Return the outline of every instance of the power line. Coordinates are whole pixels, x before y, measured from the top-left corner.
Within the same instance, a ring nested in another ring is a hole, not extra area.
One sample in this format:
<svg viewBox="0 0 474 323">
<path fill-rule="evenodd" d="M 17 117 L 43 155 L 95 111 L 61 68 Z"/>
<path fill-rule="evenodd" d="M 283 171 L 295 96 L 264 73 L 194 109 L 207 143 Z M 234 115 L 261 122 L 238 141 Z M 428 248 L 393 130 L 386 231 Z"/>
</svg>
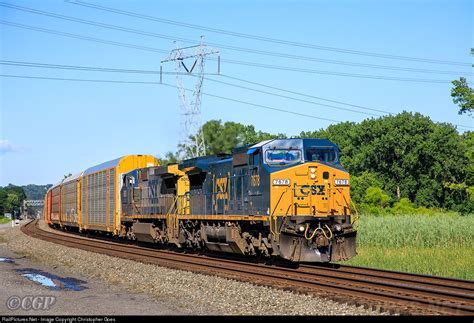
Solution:
<svg viewBox="0 0 474 323">
<path fill-rule="evenodd" d="M 230 76 L 224 74 L 220 74 L 221 77 L 232 79 L 238 81 L 247 83 L 259 86 L 276 90 L 288 93 L 299 95 L 305 97 L 312 98 L 325 101 L 339 104 L 358 108 L 366 110 L 384 113 L 393 114 L 392 112 L 384 110 L 369 108 L 364 106 L 352 104 L 340 101 L 324 98 L 299 92 L 284 89 L 277 87 L 264 84 L 243 79 Z"/>
<path fill-rule="evenodd" d="M 221 43 L 217 43 L 207 42 L 209 45 L 231 50 L 236 51 L 268 56 L 286 58 L 300 61 L 304 60 L 309 61 L 348 66 L 399 71 L 408 72 L 439 74 L 453 74 L 458 75 L 460 74 L 469 75 L 461 72 L 438 70 L 414 68 L 363 63 L 335 60 L 318 58 L 263 50 L 226 45 Z M 140 30 L 114 25 L 58 14 L 21 6 L 0 2 L 0 6 L 12 9 L 55 18 L 79 23 L 94 26 L 131 33 L 146 36 L 169 40 L 174 40 L 192 44 L 197 44 L 194 40 Z"/>
<path fill-rule="evenodd" d="M 55 69 L 74 70 L 96 72 L 132 73 L 157 75 L 161 73 L 159 71 L 147 70 L 139 70 L 123 69 L 100 67 L 94 67 L 71 65 L 64 65 L 40 63 L 0 60 L 0 65 L 18 66 L 23 67 L 42 68 Z M 239 85 L 217 80 L 206 77 L 205 79 L 209 81 L 243 89 L 263 94 L 270 95 L 292 100 L 335 109 L 373 116 L 380 116 L 379 114 L 369 113 L 346 108 L 340 107 L 292 97 L 255 89 Z M 362 109 L 383 112 L 382 111 L 354 105 L 354 106 Z M 174 75 L 177 73 L 175 72 L 163 72 L 163 74 Z M 301 93 L 293 92 L 299 95 L 310 97 L 310 95 L 306 95 Z M 243 81 L 245 80 L 226 76 L 228 78 Z M 179 73 L 183 75 L 195 76 L 194 75 L 186 73 Z M 254 83 L 263 86 L 271 88 L 273 87 L 268 86 L 258 83 Z M 290 92 L 278 88 L 274 88 L 281 91 Z M 316 98 L 328 101 L 333 101 L 317 97 Z M 210 73 L 204 75 L 218 75 Z M 248 83 L 253 83 L 255 82 L 245 81 Z"/>
<path fill-rule="evenodd" d="M 4 74 L 0 74 L 0 77 L 14 78 L 46 80 L 67 81 L 89 82 L 104 83 L 134 84 L 157 85 L 163 85 L 168 87 L 177 88 L 176 86 L 169 84 L 156 82 L 144 81 L 133 81 L 111 80 L 86 79 L 66 78 L 45 77 L 35 76 L 18 75 Z M 282 112 L 290 114 L 297 115 L 320 120 L 332 122 L 343 122 L 338 120 L 324 118 L 318 117 L 312 115 L 300 113 L 289 110 L 262 105 L 253 103 L 231 98 L 215 95 L 207 93 L 202 93 L 204 95 L 229 101 L 234 102 L 265 109 Z M 474 127 L 455 124 L 452 124 L 460 128 L 473 129 Z M 192 91 L 194 90 L 186 89 L 186 91 Z"/>
<path fill-rule="evenodd" d="M 103 67 L 97 67 L 70 65 L 63 65 L 42 63 L 13 61 L 9 60 L 0 60 L 0 65 L 6 65 L 26 67 L 59 69 L 87 71 L 127 73 L 149 74 L 156 75 L 161 73 L 155 70 L 132 69 L 123 69 Z M 304 97 L 335 103 L 360 109 L 369 111 L 389 114 L 393 114 L 393 112 L 377 109 L 369 108 L 364 106 L 352 104 L 340 101 L 328 99 L 295 91 L 288 90 L 260 83 L 226 75 L 210 73 L 204 73 L 208 76 L 219 76 L 233 80 L 250 84 L 283 92 L 298 95 Z M 260 90 L 209 78 L 205 78 L 209 81 L 256 92 L 269 95 L 280 97 L 297 101 L 336 109 L 374 116 L 380 116 L 379 114 L 369 113 L 335 106 L 312 101 L 305 100 Z M 162 72 L 164 74 L 173 75 L 177 72 Z M 183 75 L 195 76 L 194 75 L 187 73 L 180 73 Z"/>
<path fill-rule="evenodd" d="M 222 59 L 221 62 L 232 64 L 240 65 L 270 69 L 281 70 L 304 73 L 330 75 L 338 76 L 384 80 L 429 83 L 451 83 L 451 80 L 421 79 L 413 78 L 391 77 L 375 75 L 359 74 L 343 73 L 327 71 L 323 70 L 305 69 L 285 66 L 265 64 L 243 61 Z M 102 39 L 85 36 L 48 29 L 10 22 L 4 20 L 0 20 L 0 24 L 31 30 L 78 39 L 111 45 L 147 51 L 163 53 L 169 53 L 166 50 L 143 46 L 106 40 Z"/>
<path fill-rule="evenodd" d="M 163 53 L 168 53 L 168 51 L 163 50 L 154 48 L 137 45 L 106 40 L 102 39 L 85 36 L 48 29 L 21 24 L 7 21 L 3 20 L 0 20 L 0 24 L 8 25 L 14 27 L 26 29 L 52 34 L 78 39 L 100 43 L 117 46 L 136 49 L 147 51 Z"/>
<path fill-rule="evenodd" d="M 208 78 L 208 77 L 204 78 L 209 81 L 226 85 L 243 89 L 263 94 L 270 95 L 301 102 L 330 108 L 335 109 L 352 112 L 362 114 L 374 116 L 379 116 L 381 115 L 371 113 L 363 112 L 351 109 L 334 106 L 325 104 L 319 103 L 312 101 L 301 99 L 269 92 L 255 89 L 235 84 L 225 82 Z"/>
<path fill-rule="evenodd" d="M 413 61 L 426 63 L 452 65 L 463 66 L 471 66 L 471 63 L 432 59 L 395 55 L 371 52 L 332 47 L 315 45 L 313 44 L 291 41 L 249 34 L 208 27 L 166 19 L 132 12 L 94 4 L 77 0 L 73 1 L 67 0 L 65 1 L 69 3 L 118 14 L 142 19 L 194 29 L 227 35 L 237 37 L 291 46 L 321 50 L 365 56 L 408 61 Z"/>
<path fill-rule="evenodd" d="M 289 71 L 296 72 L 314 74 L 319 74 L 328 75 L 370 79 L 399 81 L 410 82 L 433 83 L 451 83 L 451 80 L 427 79 L 396 77 L 382 76 L 376 75 L 360 74 L 337 72 L 329 71 L 312 69 L 300 68 L 285 66 L 269 64 L 250 62 L 238 60 L 222 60 L 221 61 L 226 63 L 240 65 L 270 69 Z"/>
<path fill-rule="evenodd" d="M 64 65 L 40 63 L 12 61 L 8 60 L 0 60 L 0 65 L 6 65 L 26 67 L 60 69 L 99 72 L 132 73 L 157 75 L 161 73 L 155 70 L 145 70 L 141 69 L 137 70 L 100 67 L 95 67 L 71 65 Z M 340 101 L 328 99 L 303 93 L 284 89 L 227 75 L 216 74 L 212 73 L 207 73 L 208 76 L 219 76 L 230 79 L 271 89 L 301 96 L 325 101 L 358 108 L 364 110 L 373 111 L 392 115 L 396 112 L 384 111 L 386 110 L 375 109 Z M 330 108 L 333 109 L 348 111 L 356 113 L 374 116 L 382 116 L 374 113 L 368 113 L 351 109 L 344 108 L 312 101 L 304 100 L 292 97 L 255 89 L 214 79 L 206 78 L 209 81 L 243 89 L 253 91 L 258 93 L 280 97 L 292 100 Z M 162 72 L 164 74 L 175 75 L 177 72 Z M 187 73 L 180 73 L 183 75 L 194 76 Z"/>
<path fill-rule="evenodd" d="M 45 80 L 66 81 L 90 82 L 103 83 L 135 84 L 157 85 L 161 85 L 174 88 L 177 88 L 177 86 L 165 83 L 154 82 L 144 81 L 133 81 L 111 80 L 86 79 L 66 78 L 45 77 L 35 76 L 18 75 L 4 74 L 0 74 L 0 77 L 32 79 Z M 202 94 L 211 97 L 217 98 L 228 101 L 234 102 L 265 109 L 282 112 L 295 115 L 302 116 L 315 119 L 332 122 L 341 122 L 343 121 L 313 116 L 313 115 L 305 114 L 289 110 L 263 105 L 253 103 L 231 98 L 211 94 L 207 93 Z M 184 89 L 187 91 L 192 91 L 194 90 L 188 89 Z"/>
<path fill-rule="evenodd" d="M 0 65 L 4 65 L 26 67 L 41 68 L 56 69 L 73 70 L 97 72 L 127 73 L 129 73 L 159 75 L 159 74 L 176 75 L 176 72 L 167 72 L 165 71 L 161 72 L 156 70 L 128 69 L 123 69 L 103 67 L 78 66 L 76 65 L 65 65 L 53 64 L 30 62 L 25 62 L 5 60 L 0 60 Z M 213 73 L 206 73 L 203 75 L 217 75 L 219 74 Z M 181 75 L 190 75 L 187 73 L 181 73 Z"/>
</svg>

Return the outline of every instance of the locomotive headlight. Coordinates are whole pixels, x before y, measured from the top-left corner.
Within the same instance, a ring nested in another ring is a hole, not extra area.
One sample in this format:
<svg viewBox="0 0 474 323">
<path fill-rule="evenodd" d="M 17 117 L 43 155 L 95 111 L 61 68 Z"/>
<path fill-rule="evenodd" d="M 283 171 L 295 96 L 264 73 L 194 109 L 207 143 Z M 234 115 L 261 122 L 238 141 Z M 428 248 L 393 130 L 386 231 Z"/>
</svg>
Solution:
<svg viewBox="0 0 474 323">
<path fill-rule="evenodd" d="M 298 231 L 302 232 L 305 231 L 305 227 L 306 229 L 305 225 L 299 225 L 298 227 Z"/>
<path fill-rule="evenodd" d="M 311 179 L 315 179 L 316 178 L 316 174 L 312 173 L 313 174 L 310 174 Z"/>
<path fill-rule="evenodd" d="M 313 173 L 317 172 L 316 171 L 316 169 L 314 168 L 310 168 L 310 172 Z"/>
<path fill-rule="evenodd" d="M 342 226 L 340 224 L 336 224 L 335 226 L 334 224 L 334 229 L 337 233 L 338 232 L 342 231 Z"/>
</svg>

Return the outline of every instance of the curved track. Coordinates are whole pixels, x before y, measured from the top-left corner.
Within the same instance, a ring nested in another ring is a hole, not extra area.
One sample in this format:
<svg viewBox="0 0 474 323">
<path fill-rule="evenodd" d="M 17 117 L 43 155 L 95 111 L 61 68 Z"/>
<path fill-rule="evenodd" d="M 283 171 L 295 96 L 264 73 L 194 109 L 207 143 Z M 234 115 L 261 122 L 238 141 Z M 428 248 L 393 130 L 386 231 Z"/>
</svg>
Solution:
<svg viewBox="0 0 474 323">
<path fill-rule="evenodd" d="M 88 238 L 78 235 L 50 232 L 39 229 L 37 221 L 33 221 L 20 228 L 24 233 L 33 237 L 67 246 L 117 257 L 178 269 L 219 276 L 312 295 L 318 295 L 338 301 L 394 313 L 413 314 L 474 315 L 474 281 L 463 280 L 351 266 L 332 266 L 300 265 L 296 267 L 268 265 L 240 260 L 220 258 L 155 249 L 134 245 Z"/>
</svg>

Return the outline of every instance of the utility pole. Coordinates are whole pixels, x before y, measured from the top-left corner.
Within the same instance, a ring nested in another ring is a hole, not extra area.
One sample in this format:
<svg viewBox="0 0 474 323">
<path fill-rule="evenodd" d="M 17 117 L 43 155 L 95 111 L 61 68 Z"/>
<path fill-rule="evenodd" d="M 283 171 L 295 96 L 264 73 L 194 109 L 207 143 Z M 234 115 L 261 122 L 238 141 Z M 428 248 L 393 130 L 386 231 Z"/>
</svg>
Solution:
<svg viewBox="0 0 474 323">
<path fill-rule="evenodd" d="M 181 119 L 180 142 L 180 147 L 191 147 L 189 152 L 192 158 L 206 155 L 206 148 L 200 120 L 202 97 L 202 88 L 204 77 L 204 69 L 206 56 L 219 54 L 219 51 L 207 48 L 203 41 L 204 36 L 201 36 L 200 45 L 179 48 L 175 42 L 176 48 L 171 51 L 169 57 L 161 61 L 161 64 L 169 62 L 175 62 L 176 79 L 181 106 Z M 195 83 L 191 101 L 186 94 L 186 90 L 184 83 L 183 76 L 191 76 Z M 220 56 L 218 56 L 218 73 L 220 73 Z M 160 84 L 162 81 L 162 64 L 160 70 Z"/>
</svg>

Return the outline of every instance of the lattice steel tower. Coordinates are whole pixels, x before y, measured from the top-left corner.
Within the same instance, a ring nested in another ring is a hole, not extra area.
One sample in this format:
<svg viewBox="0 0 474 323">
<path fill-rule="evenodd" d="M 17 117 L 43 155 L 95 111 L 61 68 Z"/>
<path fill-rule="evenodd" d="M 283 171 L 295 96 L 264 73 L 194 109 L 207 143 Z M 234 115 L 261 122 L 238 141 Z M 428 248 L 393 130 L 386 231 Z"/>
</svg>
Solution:
<svg viewBox="0 0 474 323">
<path fill-rule="evenodd" d="M 189 155 L 193 157 L 205 156 L 206 152 L 206 147 L 204 139 L 204 135 L 201 128 L 201 120 L 200 120 L 202 97 L 202 88 L 204 77 L 205 57 L 211 55 L 220 54 L 217 50 L 208 48 L 203 42 L 203 36 L 201 36 L 200 45 L 179 48 L 175 41 L 176 48 L 171 51 L 169 57 L 161 61 L 162 64 L 168 62 L 175 62 L 176 79 L 181 106 L 181 120 L 180 143 L 180 147 L 187 147 L 188 151 L 181 151 L 181 154 Z M 192 95 L 191 102 L 186 93 L 188 91 L 184 84 L 183 76 L 192 76 L 195 82 L 194 89 Z M 218 74 L 220 71 L 220 56 L 218 56 Z M 160 82 L 162 79 L 162 65 L 160 71 Z M 186 64 L 186 61 L 192 63 Z M 181 158 L 186 156 L 179 156 Z"/>
</svg>

